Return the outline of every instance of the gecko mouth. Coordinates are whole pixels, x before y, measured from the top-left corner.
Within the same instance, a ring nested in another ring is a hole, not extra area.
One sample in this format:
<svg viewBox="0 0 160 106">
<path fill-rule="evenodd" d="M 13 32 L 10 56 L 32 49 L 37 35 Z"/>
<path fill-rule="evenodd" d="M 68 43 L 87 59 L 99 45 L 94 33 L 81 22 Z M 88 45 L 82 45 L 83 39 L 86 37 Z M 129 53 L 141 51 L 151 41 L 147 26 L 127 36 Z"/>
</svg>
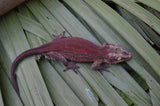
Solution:
<svg viewBox="0 0 160 106">
<path fill-rule="evenodd" d="M 124 58 L 129 59 L 131 58 L 131 53 L 126 51 L 124 53 Z"/>
</svg>

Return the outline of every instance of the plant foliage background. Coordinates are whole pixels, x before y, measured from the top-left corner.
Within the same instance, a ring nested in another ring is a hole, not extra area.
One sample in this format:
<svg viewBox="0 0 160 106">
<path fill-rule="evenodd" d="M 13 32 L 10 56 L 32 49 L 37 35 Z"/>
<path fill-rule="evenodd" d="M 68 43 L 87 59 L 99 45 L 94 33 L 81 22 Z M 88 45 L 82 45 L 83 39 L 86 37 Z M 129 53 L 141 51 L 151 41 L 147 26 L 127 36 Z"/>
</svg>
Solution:
<svg viewBox="0 0 160 106">
<path fill-rule="evenodd" d="M 0 106 L 19 106 L 23 105 L 30 106 L 34 105 L 41 106 L 52 106 L 50 105 L 63 106 L 69 105 L 72 106 L 102 106 L 106 105 L 111 106 L 124 106 L 128 105 L 145 106 L 158 106 L 160 103 L 160 58 L 159 54 L 160 42 L 160 0 L 103 0 L 105 1 L 97 0 L 65 0 L 61 1 L 55 0 L 31 0 L 33 1 L 28 1 L 14 9 L 0 18 Z M 110 65 L 109 72 L 104 72 L 102 76 L 98 71 L 95 71 L 90 68 L 91 63 L 79 63 L 78 75 L 71 71 L 63 72 L 64 66 L 60 62 L 55 60 L 49 61 L 42 59 L 40 61 L 36 61 L 34 56 L 28 57 L 21 62 L 17 68 L 16 72 L 16 76 L 20 92 L 20 96 L 17 95 L 11 83 L 10 72 L 11 64 L 18 55 L 24 51 L 51 41 L 53 38 L 52 34 L 58 35 L 64 31 L 66 31 L 65 36 L 74 36 L 87 39 L 99 45 L 103 45 L 103 42 L 118 44 L 124 47 L 124 48 L 132 53 L 132 59 L 126 62 L 115 65 Z"/>
</svg>

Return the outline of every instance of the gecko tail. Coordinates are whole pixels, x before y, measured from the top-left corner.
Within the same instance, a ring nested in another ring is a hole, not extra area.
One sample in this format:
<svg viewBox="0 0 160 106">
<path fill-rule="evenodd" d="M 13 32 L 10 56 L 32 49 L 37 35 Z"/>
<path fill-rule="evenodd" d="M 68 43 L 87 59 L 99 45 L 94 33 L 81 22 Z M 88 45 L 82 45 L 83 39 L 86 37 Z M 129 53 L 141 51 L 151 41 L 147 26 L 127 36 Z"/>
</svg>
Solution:
<svg viewBox="0 0 160 106">
<path fill-rule="evenodd" d="M 13 85 L 18 95 L 21 94 L 19 92 L 18 85 L 16 81 L 16 77 L 15 72 L 16 68 L 21 60 L 22 60 L 26 57 L 34 54 L 40 54 L 40 52 L 37 52 L 36 49 L 33 48 L 33 49 L 28 50 L 22 53 L 16 58 L 12 64 L 11 69 L 11 77 Z"/>
<path fill-rule="evenodd" d="M 18 64 L 19 61 L 21 61 L 16 58 L 12 65 L 11 70 L 11 77 L 13 85 L 18 95 L 19 95 L 19 91 L 18 86 L 16 80 L 15 70 Z"/>
<path fill-rule="evenodd" d="M 11 75 L 12 82 L 15 89 L 18 95 L 20 95 L 17 82 L 16 83 L 16 78 L 14 70 L 11 70 L 12 74 Z"/>
</svg>

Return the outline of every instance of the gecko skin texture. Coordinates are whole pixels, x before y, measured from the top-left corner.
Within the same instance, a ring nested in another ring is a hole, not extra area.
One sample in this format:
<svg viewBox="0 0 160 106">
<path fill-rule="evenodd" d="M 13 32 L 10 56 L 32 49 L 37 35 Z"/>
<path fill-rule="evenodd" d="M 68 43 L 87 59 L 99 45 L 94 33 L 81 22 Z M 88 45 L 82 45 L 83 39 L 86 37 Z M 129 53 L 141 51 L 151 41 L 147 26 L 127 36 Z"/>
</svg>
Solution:
<svg viewBox="0 0 160 106">
<path fill-rule="evenodd" d="M 64 37 L 64 32 L 57 36 L 53 35 L 54 37 L 54 39 L 50 42 L 38 47 L 27 50 L 20 54 L 14 61 L 11 68 L 11 76 L 14 88 L 19 95 L 19 90 L 17 84 L 15 76 L 15 70 L 20 61 L 26 57 L 32 55 L 39 54 L 43 56 L 47 59 L 56 59 L 62 62 L 66 67 L 64 70 L 65 71 L 69 70 L 67 69 L 71 69 L 76 73 L 77 73 L 75 69 L 80 67 L 76 65 L 76 62 L 93 62 L 91 68 L 95 70 L 99 70 L 102 74 L 102 71 L 108 71 L 107 68 L 107 66 L 103 63 L 114 64 L 128 60 L 131 58 L 131 53 L 123 49 L 120 45 L 108 44 L 104 43 L 103 46 L 99 46 L 87 40 L 81 38 L 75 37 Z"/>
</svg>

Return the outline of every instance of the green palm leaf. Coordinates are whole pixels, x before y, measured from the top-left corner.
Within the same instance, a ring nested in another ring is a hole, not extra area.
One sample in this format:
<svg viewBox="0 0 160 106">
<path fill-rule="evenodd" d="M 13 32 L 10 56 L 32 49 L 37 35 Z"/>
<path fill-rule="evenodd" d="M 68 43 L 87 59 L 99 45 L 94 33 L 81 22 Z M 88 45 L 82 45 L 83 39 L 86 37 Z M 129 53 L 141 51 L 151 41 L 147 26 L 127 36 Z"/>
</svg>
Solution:
<svg viewBox="0 0 160 106">
<path fill-rule="evenodd" d="M 160 11 L 158 6 L 159 2 L 158 0 L 150 1 L 139 0 L 135 1 L 127 0 L 113 0 L 109 2 L 106 2 L 98 0 L 64 0 L 62 3 L 57 0 L 35 0 L 33 1 L 29 1 L 19 6 L 15 9 L 0 18 L 0 66 L 1 64 L 0 73 L 0 105 L 14 105 L 18 106 L 25 105 L 29 105 L 48 106 L 52 105 L 63 106 L 69 105 L 74 106 L 90 106 L 107 105 L 111 106 L 120 105 L 124 106 L 133 104 L 143 106 L 143 105 L 152 106 L 156 106 L 160 104 L 160 77 L 159 79 L 160 73 L 160 57 L 158 53 L 149 43 L 153 45 L 159 46 L 159 35 L 160 23 L 158 10 Z M 101 46 L 105 42 L 122 45 L 126 49 L 132 53 L 132 59 L 122 64 L 113 65 L 109 68 L 110 72 L 104 72 L 103 75 L 96 71 L 91 70 L 90 63 L 79 63 L 78 75 L 71 71 L 63 72 L 64 67 L 62 63 L 58 61 L 49 61 L 42 59 L 36 62 L 33 56 L 26 58 L 21 62 L 16 70 L 17 80 L 20 91 L 20 98 L 16 93 L 12 85 L 10 78 L 10 68 L 13 61 L 19 54 L 26 50 L 43 44 L 51 41 L 53 37 L 52 34 L 57 35 L 66 30 L 66 36 L 73 36 L 87 39 Z M 155 9 L 154 15 L 150 13 L 148 7 Z M 143 7 L 136 2 L 144 4 L 146 8 L 141 8 Z M 112 9 L 112 3 L 116 8 Z M 148 89 L 148 92 L 144 91 Z"/>
</svg>

